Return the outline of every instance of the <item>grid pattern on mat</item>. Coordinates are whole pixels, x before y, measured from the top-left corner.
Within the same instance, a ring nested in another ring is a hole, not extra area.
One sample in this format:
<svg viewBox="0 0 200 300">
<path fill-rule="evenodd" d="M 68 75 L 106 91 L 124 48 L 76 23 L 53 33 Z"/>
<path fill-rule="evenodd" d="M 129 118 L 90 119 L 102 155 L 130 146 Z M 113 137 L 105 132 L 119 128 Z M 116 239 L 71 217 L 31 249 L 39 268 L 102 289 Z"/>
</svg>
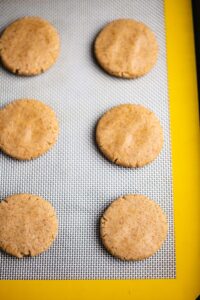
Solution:
<svg viewBox="0 0 200 300">
<path fill-rule="evenodd" d="M 40 195 L 49 200 L 56 209 L 59 220 L 59 235 L 52 247 L 45 253 L 33 258 L 17 259 L 0 251 L 0 279 L 114 279 L 175 278 L 175 258 L 171 155 L 168 102 L 168 88 L 166 62 L 166 51 L 163 1 L 157 0 L 109 0 L 83 0 L 34 1 L 26 0 L 17 1 L 9 0 L 1 0 L 0 5 L 1 30 L 17 18 L 28 15 L 37 15 L 45 18 L 52 22 L 59 32 L 61 39 L 61 54 L 56 64 L 47 72 L 39 76 L 26 78 L 11 75 L 0 66 L 1 88 L 0 102 L 2 106 L 14 99 L 26 97 L 39 99 L 48 104 L 56 111 L 60 125 L 60 133 L 58 142 L 52 150 L 44 156 L 29 162 L 22 162 L 11 159 L 0 153 L 0 199 L 14 193 L 32 193 Z M 159 203 L 167 215 L 169 226 L 168 237 L 161 250 L 147 260 L 135 262 L 124 262 L 114 258 L 107 253 L 102 246 L 99 237 L 99 219 L 106 207 L 116 198 L 127 193 L 137 193 L 145 194 Z M 115 165 L 109 162 L 100 154 L 95 145 L 94 138 L 94 129 L 97 120 L 106 110 L 121 103 L 139 103 L 149 108 L 155 112 L 161 121 L 164 131 L 165 144 L 161 154 L 154 162 L 147 166 L 139 169 L 126 169 Z M 92 44 L 97 33 L 106 23 L 117 18 L 133 18 L 147 24 L 156 34 L 159 44 L 159 57 L 157 65 L 149 74 L 136 80 L 126 80 L 113 78 L 102 71 L 95 63 L 92 53 Z"/>
</svg>

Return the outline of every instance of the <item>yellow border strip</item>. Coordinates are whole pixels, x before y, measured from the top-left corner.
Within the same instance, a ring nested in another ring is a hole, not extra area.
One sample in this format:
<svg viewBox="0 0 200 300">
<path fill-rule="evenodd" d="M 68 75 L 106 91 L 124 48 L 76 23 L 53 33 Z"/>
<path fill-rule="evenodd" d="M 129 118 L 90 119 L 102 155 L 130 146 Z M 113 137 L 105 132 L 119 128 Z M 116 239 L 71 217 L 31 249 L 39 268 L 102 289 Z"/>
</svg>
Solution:
<svg viewBox="0 0 200 300">
<path fill-rule="evenodd" d="M 0 281 L 0 299 L 5 300 L 26 300 L 41 299 L 78 300 L 85 299 L 90 300 L 107 299 L 162 300 L 194 300 L 200 293 L 200 196 L 199 186 L 200 184 L 199 163 L 199 142 L 198 119 L 198 108 L 193 35 L 191 4 L 191 0 L 165 0 L 165 6 L 167 37 L 167 54 L 168 64 L 170 104 L 172 136 L 173 167 L 175 210 L 176 254 L 177 258 L 177 278 L 173 280 L 138 280 L 116 281 Z"/>
</svg>

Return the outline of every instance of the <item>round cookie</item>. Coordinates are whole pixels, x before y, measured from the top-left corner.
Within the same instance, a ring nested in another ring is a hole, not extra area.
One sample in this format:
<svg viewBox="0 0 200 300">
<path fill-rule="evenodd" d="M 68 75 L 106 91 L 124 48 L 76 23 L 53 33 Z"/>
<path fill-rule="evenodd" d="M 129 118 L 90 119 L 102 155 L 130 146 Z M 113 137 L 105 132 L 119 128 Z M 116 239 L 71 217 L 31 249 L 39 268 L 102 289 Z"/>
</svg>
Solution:
<svg viewBox="0 0 200 300">
<path fill-rule="evenodd" d="M 38 196 L 29 194 L 17 194 L 10 196 L 0 203 L 0 248 L 10 254 L 19 258 L 26 256 L 35 256 L 48 249 L 57 235 L 58 225 L 56 214 L 53 207 L 49 202 Z"/>
<path fill-rule="evenodd" d="M 99 121 L 96 128 L 96 140 L 99 147 L 102 152 L 108 159 L 117 164 L 126 167 L 140 167 L 149 163 L 155 159 L 161 151 L 163 143 L 163 135 L 160 123 L 155 114 L 143 106 L 134 104 L 124 104 L 112 108 L 104 114 Z"/>
<path fill-rule="evenodd" d="M 94 49 L 96 58 L 101 67 L 108 73 L 117 77 L 130 78 L 135 78 L 143 75 L 149 72 L 156 63 L 158 54 L 158 45 L 154 33 L 144 24 L 131 19 L 120 19 L 113 21 L 104 27 L 97 37 L 95 41 Z"/>
<path fill-rule="evenodd" d="M 38 17 L 25 17 L 15 21 L 6 28 L 1 37 L 0 42 L 0 53 L 2 62 L 5 67 L 10 71 L 17 74 L 22 75 L 36 75 L 41 73 L 45 71 L 51 67 L 55 62 L 59 54 L 60 45 L 59 36 L 55 28 L 47 21 Z"/>
<path fill-rule="evenodd" d="M 159 205 L 145 196 L 143 195 L 127 195 L 114 200 L 104 213 L 101 219 L 100 226 L 100 232 L 103 244 L 108 251 L 114 256 L 124 260 L 139 260 L 147 258 L 153 255 L 160 248 L 167 236 L 167 222 L 166 217 Z"/>
<path fill-rule="evenodd" d="M 14 158 L 22 160 L 29 160 L 37 157 L 43 154 L 51 148 L 55 143 L 57 139 L 59 129 L 57 120 L 54 111 L 49 107 L 43 103 L 37 100 L 29 99 L 20 99 L 12 102 L 0 110 L 0 149 L 8 155 Z"/>
</svg>

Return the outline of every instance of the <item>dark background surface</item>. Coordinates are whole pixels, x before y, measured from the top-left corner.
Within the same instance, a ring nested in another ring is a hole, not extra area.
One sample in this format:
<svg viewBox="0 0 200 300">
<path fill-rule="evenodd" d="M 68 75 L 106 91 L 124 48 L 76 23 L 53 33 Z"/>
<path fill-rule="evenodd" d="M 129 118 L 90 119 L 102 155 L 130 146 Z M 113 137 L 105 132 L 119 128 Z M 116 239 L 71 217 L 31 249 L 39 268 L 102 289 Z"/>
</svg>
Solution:
<svg viewBox="0 0 200 300">
<path fill-rule="evenodd" d="M 200 0 L 192 0 L 193 16 L 194 30 L 195 36 L 195 40 L 196 58 L 197 68 L 198 84 L 199 102 L 200 104 Z M 199 111 L 200 113 L 200 110 Z"/>
</svg>

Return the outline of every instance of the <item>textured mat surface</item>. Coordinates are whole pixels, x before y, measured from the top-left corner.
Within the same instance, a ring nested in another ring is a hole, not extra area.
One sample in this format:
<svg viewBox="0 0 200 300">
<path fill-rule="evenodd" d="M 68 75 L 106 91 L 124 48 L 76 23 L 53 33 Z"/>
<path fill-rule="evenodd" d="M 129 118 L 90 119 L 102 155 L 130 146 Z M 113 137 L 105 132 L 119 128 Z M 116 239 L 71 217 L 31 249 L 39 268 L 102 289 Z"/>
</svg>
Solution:
<svg viewBox="0 0 200 300">
<path fill-rule="evenodd" d="M 39 76 L 26 78 L 14 76 L 0 67 L 1 87 L 0 102 L 2 106 L 14 99 L 26 97 L 39 99 L 48 104 L 56 111 L 60 125 L 60 134 L 57 145 L 45 156 L 30 162 L 14 161 L 0 152 L 0 199 L 14 193 L 31 193 L 38 194 L 50 201 L 57 211 L 59 222 L 59 235 L 52 247 L 46 253 L 34 258 L 27 258 L 19 260 L 0 252 L 0 279 L 106 279 L 175 278 L 175 266 L 173 205 L 170 136 L 169 122 L 167 70 L 163 2 L 159 0 L 142 1 L 132 0 L 102 0 L 95 1 L 91 0 L 21 1 L 1 0 L 0 5 L 0 26 L 2 30 L 11 22 L 20 17 L 28 15 L 37 15 L 45 18 L 52 22 L 60 33 L 61 41 L 61 54 L 56 64 L 47 72 Z M 167 215 L 169 224 L 168 238 L 161 250 L 151 258 L 144 261 L 132 262 L 125 262 L 115 259 L 106 252 L 102 246 L 99 237 L 99 218 L 106 207 L 116 198 L 127 193 L 138 193 L 145 194 L 159 203 Z M 161 154 L 152 164 L 140 169 L 125 169 L 110 163 L 99 153 L 94 142 L 94 128 L 99 117 L 108 109 L 120 103 L 139 103 L 153 110 L 160 119 L 164 130 L 165 143 Z M 125 80 L 113 78 L 102 71 L 96 64 L 92 55 L 92 45 L 98 31 L 108 22 L 117 18 L 132 18 L 147 23 L 156 34 L 160 47 L 158 63 L 148 75 L 136 80 Z"/>
</svg>

